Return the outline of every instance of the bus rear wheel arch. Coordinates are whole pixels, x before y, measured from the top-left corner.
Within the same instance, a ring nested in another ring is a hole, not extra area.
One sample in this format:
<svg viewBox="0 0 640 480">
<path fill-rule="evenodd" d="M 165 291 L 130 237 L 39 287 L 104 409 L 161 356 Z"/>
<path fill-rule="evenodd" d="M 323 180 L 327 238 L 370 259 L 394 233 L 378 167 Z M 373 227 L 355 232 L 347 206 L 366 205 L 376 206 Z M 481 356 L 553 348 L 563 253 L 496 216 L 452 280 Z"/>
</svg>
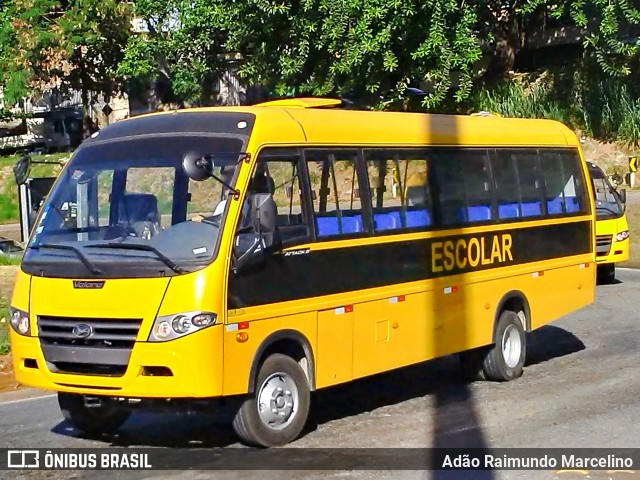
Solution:
<svg viewBox="0 0 640 480">
<path fill-rule="evenodd" d="M 516 292 L 512 292 L 504 297 L 500 303 L 494 325 L 492 345 L 464 352 L 460 356 L 463 376 L 470 381 L 480 380 L 505 381 L 514 380 L 522 375 L 526 356 L 526 331 L 530 330 L 530 316 L 528 303 L 522 295 Z"/>
<path fill-rule="evenodd" d="M 310 405 L 310 395 L 309 380 L 299 361 L 283 353 L 272 353 L 266 357 L 260 366 L 255 382 L 255 390 L 242 401 L 233 420 L 233 428 L 242 441 L 250 445 L 265 447 L 284 445 L 296 439 L 302 431 L 307 421 Z"/>
</svg>

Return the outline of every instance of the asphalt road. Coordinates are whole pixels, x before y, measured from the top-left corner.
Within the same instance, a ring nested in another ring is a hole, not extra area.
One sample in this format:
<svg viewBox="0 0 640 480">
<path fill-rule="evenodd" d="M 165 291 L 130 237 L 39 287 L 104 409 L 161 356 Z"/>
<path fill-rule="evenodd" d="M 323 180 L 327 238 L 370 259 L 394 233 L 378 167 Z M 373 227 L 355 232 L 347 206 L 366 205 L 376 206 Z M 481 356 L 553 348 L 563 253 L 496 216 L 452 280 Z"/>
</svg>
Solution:
<svg viewBox="0 0 640 480">
<path fill-rule="evenodd" d="M 523 377 L 513 382 L 500 384 L 487 382 L 465 383 L 459 378 L 457 359 L 449 357 L 366 379 L 314 394 L 312 420 L 306 434 L 292 446 L 319 448 L 361 447 L 366 448 L 411 447 L 640 447 L 640 325 L 636 299 L 640 284 L 640 270 L 618 270 L 618 284 L 598 286 L 595 304 L 536 331 L 529 336 L 527 365 Z M 228 414 L 177 415 L 173 414 L 135 414 L 116 436 L 83 438 L 61 419 L 55 396 L 0 403 L 0 447 L 88 447 L 139 446 L 186 448 L 203 447 L 211 449 L 212 458 L 221 448 L 240 447 L 229 426 Z M 374 471 L 308 472 L 187 472 L 73 472 L 33 472 L 27 478 L 210 478 L 248 478 L 299 478 L 332 476 L 366 478 L 469 478 L 469 475 L 443 476 L 435 473 Z M 479 478 L 640 478 L 640 473 L 572 472 L 495 471 L 482 473 Z M 193 469 L 205 468 L 210 462 L 192 464 Z"/>
</svg>

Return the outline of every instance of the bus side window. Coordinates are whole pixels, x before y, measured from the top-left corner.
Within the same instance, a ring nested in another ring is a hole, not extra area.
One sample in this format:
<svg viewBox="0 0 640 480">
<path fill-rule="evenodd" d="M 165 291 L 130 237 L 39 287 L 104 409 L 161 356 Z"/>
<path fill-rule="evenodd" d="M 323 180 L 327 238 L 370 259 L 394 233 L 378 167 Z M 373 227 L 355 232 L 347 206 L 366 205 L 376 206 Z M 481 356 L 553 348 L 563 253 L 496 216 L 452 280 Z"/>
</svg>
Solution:
<svg viewBox="0 0 640 480">
<path fill-rule="evenodd" d="M 372 150 L 366 149 L 364 154 L 367 165 L 367 170 L 373 210 L 373 225 L 375 233 L 386 233 L 390 230 L 407 229 L 423 229 L 432 225 L 431 195 L 428 181 L 426 156 L 426 151 L 399 150 L 389 149 Z"/>
<path fill-rule="evenodd" d="M 567 213 L 583 213 L 587 211 L 587 203 L 585 195 L 584 181 L 581 173 L 578 154 L 574 151 L 542 150 L 540 159 L 546 194 L 546 202 L 548 214 L 553 215 Z"/>
<path fill-rule="evenodd" d="M 315 221 L 317 238 L 335 237 L 343 235 L 350 236 L 362 234 L 366 231 L 363 219 L 363 212 L 356 164 L 357 154 L 355 150 L 310 150 L 305 150 L 305 157 L 307 164 Z"/>
<path fill-rule="evenodd" d="M 435 158 L 430 164 L 430 170 L 433 174 L 431 182 L 433 186 L 436 211 L 441 225 L 450 225 L 486 222 L 492 220 L 494 216 L 492 209 L 492 198 L 493 192 L 488 167 L 486 150 L 439 149 L 435 153 Z"/>
<path fill-rule="evenodd" d="M 307 240 L 310 232 L 303 192 L 300 180 L 301 176 L 301 166 L 299 149 L 292 149 L 269 148 L 262 151 L 258 159 L 258 163 L 250 184 L 248 193 L 267 193 L 271 194 L 276 205 L 277 211 L 277 226 L 279 235 L 284 246 Z"/>
</svg>

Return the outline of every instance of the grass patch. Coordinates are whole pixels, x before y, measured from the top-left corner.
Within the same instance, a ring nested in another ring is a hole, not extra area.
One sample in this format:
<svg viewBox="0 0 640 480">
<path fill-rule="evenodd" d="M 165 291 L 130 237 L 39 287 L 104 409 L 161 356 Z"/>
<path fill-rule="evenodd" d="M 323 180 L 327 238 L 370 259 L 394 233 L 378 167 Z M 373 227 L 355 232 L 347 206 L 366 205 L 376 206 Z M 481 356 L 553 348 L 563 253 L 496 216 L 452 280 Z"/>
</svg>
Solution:
<svg viewBox="0 0 640 480">
<path fill-rule="evenodd" d="M 12 167 L 20 157 L 19 155 L 12 155 L 8 156 L 0 157 L 0 224 L 17 222 L 19 218 L 18 191 L 13 174 Z M 58 175 L 62 167 L 56 163 L 52 163 L 49 165 L 33 165 L 30 172 L 30 177 L 54 176 Z M 47 155 L 38 155 L 31 157 L 35 161 L 60 162 L 65 162 L 69 159 L 71 154 L 67 152 Z"/>
<path fill-rule="evenodd" d="M 20 265 L 22 258 L 21 256 L 13 257 L 15 256 L 8 256 L 1 253 L 0 254 L 0 266 L 15 266 Z"/>
<path fill-rule="evenodd" d="M 0 296 L 0 355 L 7 355 L 10 351 L 9 328 L 9 314 L 8 301 Z"/>
</svg>

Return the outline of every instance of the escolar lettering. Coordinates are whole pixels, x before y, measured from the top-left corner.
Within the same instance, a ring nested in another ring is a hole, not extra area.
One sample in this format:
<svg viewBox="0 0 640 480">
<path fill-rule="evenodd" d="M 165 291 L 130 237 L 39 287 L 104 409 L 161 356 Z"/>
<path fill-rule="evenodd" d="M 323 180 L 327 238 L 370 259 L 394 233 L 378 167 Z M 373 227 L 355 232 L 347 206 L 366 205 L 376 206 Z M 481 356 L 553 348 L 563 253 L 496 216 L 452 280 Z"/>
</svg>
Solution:
<svg viewBox="0 0 640 480">
<path fill-rule="evenodd" d="M 512 243 L 512 238 L 510 234 L 500 234 L 491 236 L 473 237 L 468 240 L 462 238 L 455 240 L 448 240 L 431 243 L 431 250 L 432 272 L 439 272 L 456 270 L 464 270 L 468 265 L 473 268 L 488 265 L 513 261 L 513 256 L 511 251 Z"/>
</svg>

